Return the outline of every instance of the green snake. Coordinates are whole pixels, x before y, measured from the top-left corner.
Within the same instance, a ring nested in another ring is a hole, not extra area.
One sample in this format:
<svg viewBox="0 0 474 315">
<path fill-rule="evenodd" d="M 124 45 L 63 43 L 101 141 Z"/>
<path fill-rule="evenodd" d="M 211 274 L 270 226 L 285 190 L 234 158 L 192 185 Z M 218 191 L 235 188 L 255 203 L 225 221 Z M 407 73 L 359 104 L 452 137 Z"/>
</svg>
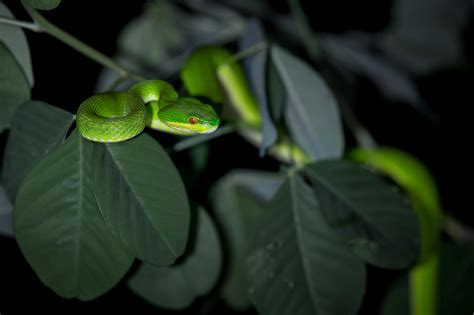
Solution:
<svg viewBox="0 0 474 315">
<path fill-rule="evenodd" d="M 94 95 L 85 100 L 79 107 L 76 117 L 76 123 L 79 131 L 83 137 L 92 141 L 109 143 L 125 141 L 138 135 L 144 130 L 145 126 L 168 133 L 180 135 L 189 135 L 211 133 L 218 128 L 220 121 L 219 117 L 211 106 L 203 103 L 194 98 L 186 97 L 179 97 L 177 93 L 169 83 L 159 80 L 147 80 L 137 83 L 125 92 L 110 92 Z"/>
</svg>

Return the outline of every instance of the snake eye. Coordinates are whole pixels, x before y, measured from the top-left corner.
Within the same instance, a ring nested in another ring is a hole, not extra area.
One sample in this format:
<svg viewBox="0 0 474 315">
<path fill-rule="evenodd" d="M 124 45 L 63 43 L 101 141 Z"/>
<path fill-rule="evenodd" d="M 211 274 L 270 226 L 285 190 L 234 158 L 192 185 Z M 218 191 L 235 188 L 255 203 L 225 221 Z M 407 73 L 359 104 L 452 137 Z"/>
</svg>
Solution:
<svg viewBox="0 0 474 315">
<path fill-rule="evenodd" d="M 195 117 L 189 117 L 188 121 L 189 123 L 189 124 L 193 125 L 198 123 L 198 119 Z"/>
</svg>

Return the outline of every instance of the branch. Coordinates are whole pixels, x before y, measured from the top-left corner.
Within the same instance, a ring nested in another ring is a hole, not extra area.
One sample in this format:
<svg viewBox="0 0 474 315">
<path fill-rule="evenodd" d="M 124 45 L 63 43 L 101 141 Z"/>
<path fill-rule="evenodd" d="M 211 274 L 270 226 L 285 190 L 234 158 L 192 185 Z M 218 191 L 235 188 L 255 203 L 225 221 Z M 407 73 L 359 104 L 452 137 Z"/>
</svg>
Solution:
<svg viewBox="0 0 474 315">
<path fill-rule="evenodd" d="M 39 33 L 43 31 L 41 27 L 38 23 L 22 21 L 6 17 L 0 17 L 0 24 L 3 24 L 22 28 L 35 32 Z"/>
<path fill-rule="evenodd" d="M 443 228 L 446 233 L 454 240 L 460 243 L 474 245 L 474 230 L 470 227 L 459 222 L 451 216 L 447 215 L 444 220 L 444 224 Z"/>
<path fill-rule="evenodd" d="M 30 24 L 39 26 L 39 30 L 47 33 L 86 56 L 100 64 L 118 73 L 120 77 L 136 80 L 144 80 L 144 77 L 130 72 L 126 69 L 107 56 L 62 30 L 47 20 L 36 10 L 25 5 L 25 8 L 35 22 Z M 19 25 L 16 22 L 16 26 L 25 27 L 24 22 Z M 30 29 L 31 25 L 26 28 Z"/>
</svg>

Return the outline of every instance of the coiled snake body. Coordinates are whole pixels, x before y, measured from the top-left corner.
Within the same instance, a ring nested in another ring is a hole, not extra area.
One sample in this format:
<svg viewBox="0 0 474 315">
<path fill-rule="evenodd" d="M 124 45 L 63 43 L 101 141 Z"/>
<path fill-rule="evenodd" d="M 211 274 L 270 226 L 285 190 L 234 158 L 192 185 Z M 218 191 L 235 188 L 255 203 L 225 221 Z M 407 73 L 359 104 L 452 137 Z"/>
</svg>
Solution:
<svg viewBox="0 0 474 315">
<path fill-rule="evenodd" d="M 109 143 L 124 141 L 134 137 L 142 132 L 145 126 L 169 133 L 181 135 L 191 135 L 201 133 L 211 133 L 218 128 L 220 120 L 212 107 L 193 98 L 180 97 L 170 84 L 164 81 L 156 80 L 148 80 L 137 83 L 126 92 L 110 92 L 95 95 L 85 100 L 79 107 L 76 118 L 77 127 L 82 136 L 92 141 Z"/>
</svg>

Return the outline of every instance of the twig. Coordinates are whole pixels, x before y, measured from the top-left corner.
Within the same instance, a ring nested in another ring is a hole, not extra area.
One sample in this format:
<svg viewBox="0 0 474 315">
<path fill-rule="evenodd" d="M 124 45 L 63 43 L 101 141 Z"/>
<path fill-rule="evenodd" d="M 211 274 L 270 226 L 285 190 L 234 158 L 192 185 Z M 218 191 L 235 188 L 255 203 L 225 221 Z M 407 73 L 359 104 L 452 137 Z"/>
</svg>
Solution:
<svg viewBox="0 0 474 315">
<path fill-rule="evenodd" d="M 292 14 L 296 20 L 296 24 L 305 48 L 310 56 L 316 61 L 320 60 L 321 56 L 321 51 L 317 41 L 314 40 L 315 36 L 300 4 L 299 0 L 288 0 L 288 4 L 290 8 Z"/>
<path fill-rule="evenodd" d="M 30 25 L 22 23 L 16 25 L 22 27 L 28 26 L 26 28 L 31 29 L 33 25 L 39 25 L 39 28 L 34 27 L 33 30 L 39 29 L 39 30 L 47 33 L 86 56 L 100 64 L 118 73 L 120 77 L 121 77 L 139 80 L 143 80 L 144 77 L 130 72 L 126 69 L 107 56 L 62 30 L 47 20 L 36 10 L 25 5 L 24 7 L 35 22 Z"/>
<path fill-rule="evenodd" d="M 444 224 L 443 228 L 446 233 L 454 240 L 460 243 L 468 244 L 470 245 L 474 245 L 474 230 L 470 227 L 459 222 L 451 216 L 446 215 L 444 220 Z"/>
<path fill-rule="evenodd" d="M 34 22 L 30 22 L 18 20 L 6 17 L 0 17 L 0 24 L 3 24 L 22 28 L 35 32 L 39 33 L 43 31 L 41 27 L 38 23 Z"/>
<path fill-rule="evenodd" d="M 238 62 L 248 57 L 256 54 L 264 50 L 268 47 L 268 42 L 265 40 L 263 40 L 233 55 L 231 59 L 227 62 L 225 64 L 231 63 Z"/>
</svg>

